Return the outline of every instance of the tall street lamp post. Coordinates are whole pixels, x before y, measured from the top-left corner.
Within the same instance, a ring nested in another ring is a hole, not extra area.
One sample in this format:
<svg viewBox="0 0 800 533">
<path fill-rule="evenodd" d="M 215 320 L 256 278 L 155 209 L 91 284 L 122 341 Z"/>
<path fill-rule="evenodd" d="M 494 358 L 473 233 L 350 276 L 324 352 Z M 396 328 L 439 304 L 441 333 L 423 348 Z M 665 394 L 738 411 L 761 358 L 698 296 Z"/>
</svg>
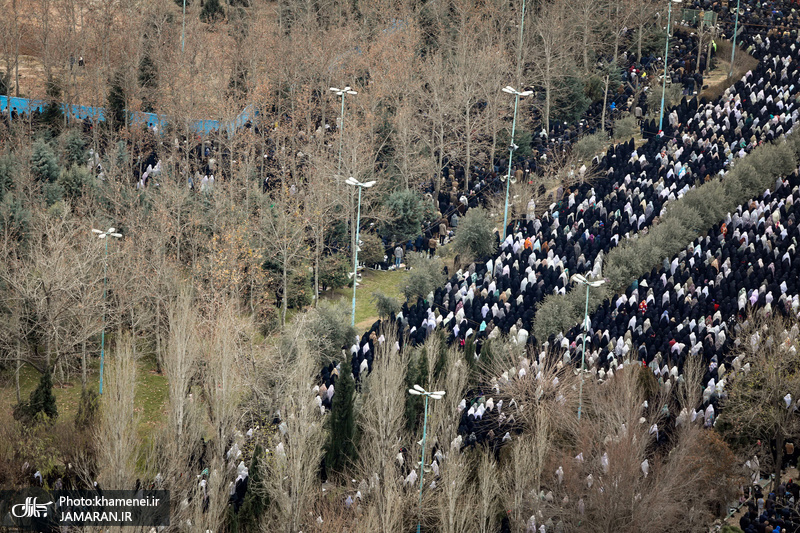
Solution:
<svg viewBox="0 0 800 533">
<path fill-rule="evenodd" d="M 578 420 L 581 420 L 582 406 L 582 393 L 584 378 L 586 339 L 588 335 L 588 326 L 589 324 L 588 311 L 589 291 L 590 287 L 599 287 L 604 284 L 606 280 L 589 281 L 583 276 L 579 274 L 572 275 L 572 280 L 582 285 L 586 285 L 586 298 L 584 318 L 583 324 L 584 326 L 583 345 L 581 357 L 581 370 L 580 368 L 581 378 L 579 392 Z"/>
<path fill-rule="evenodd" d="M 506 231 L 508 220 L 509 190 L 512 182 L 511 171 L 514 150 L 518 148 L 514 143 L 515 130 L 519 99 L 519 98 L 531 95 L 534 92 L 529 90 L 520 92 L 509 86 L 505 86 L 502 91 L 515 96 L 514 110 L 512 126 L 509 161 L 507 175 L 504 181 L 506 182 L 505 204 L 504 211 L 503 234 L 503 241 L 506 237 Z"/>
<path fill-rule="evenodd" d="M 668 55 L 670 34 L 672 5 L 674 3 L 682 3 L 682 0 L 670 0 L 668 10 L 668 21 L 666 33 L 666 40 L 664 60 L 665 65 L 664 68 L 664 75 L 662 87 L 661 106 L 659 122 L 659 132 L 663 131 L 663 121 L 665 101 L 666 82 L 668 73 Z"/>
<path fill-rule="evenodd" d="M 92 229 L 92 232 L 96 234 L 99 239 L 105 239 L 104 270 L 103 312 L 103 324 L 101 336 L 100 373 L 99 371 L 99 395 L 103 393 L 104 354 L 104 339 L 106 319 L 107 282 L 108 248 L 109 237 L 120 238 L 123 236 L 119 233 L 117 233 L 115 228 L 111 227 L 106 232 L 96 229 Z"/>
<path fill-rule="evenodd" d="M 334 92 L 336 95 L 341 97 L 341 106 L 339 130 L 340 136 L 340 142 L 338 160 L 337 181 L 339 180 L 341 175 L 342 157 L 344 122 L 344 116 L 345 106 L 344 108 L 345 95 L 358 95 L 356 91 L 352 90 L 350 86 L 346 86 L 342 89 L 331 87 L 330 91 Z"/>
<path fill-rule="evenodd" d="M 736 47 L 736 43 L 738 30 L 738 24 L 740 8 L 740 0 L 737 0 L 737 3 L 735 19 L 735 27 L 733 36 L 732 47 L 732 52 L 731 56 L 730 69 L 728 77 L 732 77 L 733 73 Z"/>
<path fill-rule="evenodd" d="M 422 453 L 420 465 L 420 478 L 419 501 L 419 519 L 417 529 L 417 533 L 421 532 L 421 519 L 422 515 L 421 510 L 424 472 L 425 458 L 426 430 L 427 424 L 428 402 L 429 398 L 436 400 L 442 399 L 446 393 L 445 391 L 440 391 L 428 392 L 419 385 L 415 384 L 412 388 L 408 390 L 409 394 L 417 396 L 424 396 L 425 399 L 424 408 L 423 437 L 421 443 L 422 449 Z"/>
<path fill-rule="evenodd" d="M 362 189 L 372 187 L 376 182 L 375 180 L 362 183 L 350 176 L 345 182 L 348 185 L 353 186 L 358 188 L 358 202 L 357 215 L 355 227 L 354 260 L 353 283 L 353 292 L 352 307 L 351 326 L 355 326 L 356 298 L 357 275 L 359 240 L 360 213 Z"/>
</svg>

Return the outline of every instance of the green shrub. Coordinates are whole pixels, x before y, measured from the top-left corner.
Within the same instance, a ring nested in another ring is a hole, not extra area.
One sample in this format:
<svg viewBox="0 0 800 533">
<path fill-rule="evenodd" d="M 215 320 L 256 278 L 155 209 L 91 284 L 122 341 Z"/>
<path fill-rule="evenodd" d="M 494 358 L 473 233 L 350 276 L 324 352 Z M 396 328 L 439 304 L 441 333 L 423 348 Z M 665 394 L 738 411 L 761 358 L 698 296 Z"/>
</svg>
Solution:
<svg viewBox="0 0 800 533">
<path fill-rule="evenodd" d="M 656 266 L 665 258 L 673 257 L 682 250 L 696 237 L 724 218 L 725 214 L 768 188 L 772 188 L 777 178 L 793 172 L 797 164 L 800 144 L 800 134 L 793 133 L 783 142 L 762 145 L 749 154 L 721 179 L 716 178 L 691 190 L 680 199 L 670 203 L 667 212 L 658 225 L 650 228 L 648 234 L 621 243 L 605 257 L 603 275 L 610 281 L 600 289 L 591 291 L 589 308 L 591 313 L 606 296 L 625 289 L 632 281 Z M 578 304 L 582 297 L 576 295 L 579 291 L 572 290 L 565 295 L 550 295 L 539 304 L 534 323 L 534 334 L 540 341 L 552 334 L 567 330 L 581 322 L 584 308 Z"/>
<path fill-rule="evenodd" d="M 87 158 L 86 151 L 86 144 L 80 131 L 75 129 L 73 129 L 66 133 L 64 137 L 64 159 L 68 167 L 69 166 L 76 165 L 85 163 Z"/>
<path fill-rule="evenodd" d="M 538 342 L 545 342 L 550 334 L 566 331 L 582 321 L 585 308 L 586 289 L 582 286 L 574 286 L 572 290 L 563 295 L 552 294 L 547 296 L 538 304 L 533 327 L 533 333 Z M 606 285 L 596 288 L 591 288 L 589 292 L 589 309 L 592 309 L 601 303 L 610 295 Z"/>
<path fill-rule="evenodd" d="M 200 15 L 200 21 L 207 23 L 213 23 L 220 19 L 224 18 L 224 11 L 218 0 L 206 0 L 203 5 Z"/>
<path fill-rule="evenodd" d="M 614 138 L 625 141 L 634 137 L 639 131 L 639 127 L 636 119 L 633 115 L 629 114 L 615 121 L 613 128 Z"/>
<path fill-rule="evenodd" d="M 406 262 L 412 268 L 405 278 L 402 287 L 402 291 L 407 301 L 412 302 L 418 297 L 427 298 L 429 293 L 444 282 L 445 277 L 443 273 L 443 263 L 441 259 L 437 257 L 430 257 L 426 254 L 414 252 L 408 252 Z"/>
<path fill-rule="evenodd" d="M 308 321 L 306 327 L 309 333 L 308 337 L 315 351 L 320 354 L 321 359 L 320 364 L 325 365 L 335 360 L 340 360 L 342 356 L 341 350 L 343 346 L 349 347 L 352 343 L 356 333 L 351 324 L 351 311 L 349 299 L 343 299 L 334 304 L 324 300 L 313 310 L 308 313 Z"/>
<path fill-rule="evenodd" d="M 474 208 L 468 210 L 464 217 L 460 219 L 454 238 L 454 247 L 457 253 L 469 259 L 481 259 L 491 254 L 496 249 L 496 240 L 494 234 L 494 225 L 486 210 L 481 208 Z"/>
<path fill-rule="evenodd" d="M 399 313 L 401 308 L 400 303 L 396 298 L 390 297 L 376 291 L 372 293 L 371 301 L 375 304 L 378 314 L 381 319 L 386 319 L 395 317 Z"/>
<path fill-rule="evenodd" d="M 0 201 L 2 201 L 6 192 L 13 190 L 14 186 L 14 177 L 16 170 L 16 165 L 15 160 L 12 154 L 7 154 L 0 156 Z"/>
<path fill-rule="evenodd" d="M 676 106 L 680 103 L 682 96 L 682 84 L 667 85 L 664 100 L 664 122 L 667 123 L 667 117 L 670 109 Z M 660 116 L 661 105 L 662 83 L 655 83 L 649 93 L 647 99 L 647 104 L 651 115 Z"/>
<path fill-rule="evenodd" d="M 591 135 L 585 135 L 579 139 L 577 143 L 574 144 L 573 150 L 577 157 L 583 161 L 589 161 L 596 155 L 605 152 L 609 145 L 609 138 L 607 134 L 603 132 L 599 132 Z"/>
<path fill-rule="evenodd" d="M 68 198 L 73 200 L 82 197 L 85 191 L 92 183 L 91 173 L 83 166 L 74 165 L 61 173 L 58 183 L 63 191 L 63 195 Z"/>
</svg>

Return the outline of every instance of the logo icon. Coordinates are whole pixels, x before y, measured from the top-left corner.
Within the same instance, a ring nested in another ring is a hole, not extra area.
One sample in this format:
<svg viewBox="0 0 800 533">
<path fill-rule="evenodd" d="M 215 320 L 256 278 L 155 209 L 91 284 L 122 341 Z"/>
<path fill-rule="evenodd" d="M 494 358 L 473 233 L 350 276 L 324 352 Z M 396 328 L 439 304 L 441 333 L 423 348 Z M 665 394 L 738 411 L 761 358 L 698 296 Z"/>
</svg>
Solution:
<svg viewBox="0 0 800 533">
<path fill-rule="evenodd" d="M 25 502 L 19 504 L 13 505 L 11 511 L 13 516 L 19 518 L 42 518 L 47 516 L 47 506 L 53 504 L 53 501 L 42 504 L 37 503 L 37 497 L 26 497 Z"/>
</svg>

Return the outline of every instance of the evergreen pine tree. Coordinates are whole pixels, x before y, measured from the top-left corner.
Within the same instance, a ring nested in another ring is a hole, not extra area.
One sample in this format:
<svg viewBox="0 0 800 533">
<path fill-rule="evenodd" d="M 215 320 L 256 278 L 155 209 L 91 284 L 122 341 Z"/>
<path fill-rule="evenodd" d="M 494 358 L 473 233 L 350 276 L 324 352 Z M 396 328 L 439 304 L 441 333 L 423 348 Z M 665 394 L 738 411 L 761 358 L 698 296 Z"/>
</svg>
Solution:
<svg viewBox="0 0 800 533">
<path fill-rule="evenodd" d="M 248 488 L 241 506 L 238 513 L 234 515 L 231 524 L 231 532 L 237 532 L 257 531 L 259 528 L 259 522 L 261 517 L 269 502 L 268 498 L 264 489 L 264 482 L 262 472 L 262 466 L 264 452 L 260 444 L 256 444 L 248 471 L 249 473 Z"/>
<path fill-rule="evenodd" d="M 108 115 L 106 118 L 110 120 L 113 126 L 118 130 L 124 126 L 126 122 L 125 118 L 126 96 L 125 91 L 123 87 L 124 83 L 124 76 L 121 71 L 117 71 L 113 76 L 109 83 L 109 90 L 107 98 L 108 102 Z"/>
<path fill-rule="evenodd" d="M 49 207 L 63 200 L 65 192 L 64 188 L 60 182 L 56 182 L 54 183 L 45 183 L 43 189 L 43 194 L 45 201 L 46 206 Z"/>
<path fill-rule="evenodd" d="M 52 183 L 56 181 L 60 173 L 56 156 L 49 144 L 40 140 L 34 143 L 33 150 L 31 157 L 31 169 L 36 179 L 41 182 Z"/>
<path fill-rule="evenodd" d="M 76 129 L 71 129 L 64 137 L 64 156 L 67 166 L 78 164 L 82 164 L 86 162 L 86 144 L 80 131 Z"/>
<path fill-rule="evenodd" d="M 32 418 L 41 412 L 52 419 L 57 418 L 58 414 L 56 400 L 53 391 L 52 375 L 47 370 L 40 378 L 39 384 L 30 396 L 30 411 Z"/>
<path fill-rule="evenodd" d="M 203 5 L 200 15 L 201 22 L 212 23 L 219 18 L 223 18 L 224 14 L 223 9 L 218 0 L 206 0 Z"/>
<path fill-rule="evenodd" d="M 345 467 L 356 459 L 358 454 L 356 446 L 357 428 L 354 409 L 355 397 L 355 385 L 351 365 L 344 363 L 341 367 L 341 373 L 335 384 L 335 393 L 332 400 L 330 419 L 330 431 L 326 453 L 325 463 L 329 476 L 334 473 L 341 473 Z"/>
<path fill-rule="evenodd" d="M 77 429 L 82 430 L 92 427 L 96 419 L 99 402 L 99 396 L 92 388 L 84 387 L 82 391 L 75 419 L 75 425 Z"/>
<path fill-rule="evenodd" d="M 13 192 L 7 192 L 0 202 L 0 232 L 7 233 L 23 243 L 27 237 L 31 215 L 30 211 Z"/>
<path fill-rule="evenodd" d="M 62 188 L 61 193 L 71 199 L 76 199 L 82 196 L 86 187 L 92 183 L 91 176 L 88 170 L 83 165 L 74 165 L 60 174 L 58 185 Z"/>
<path fill-rule="evenodd" d="M 55 78 L 49 78 L 46 84 L 46 91 L 48 103 L 44 108 L 40 119 L 43 124 L 47 125 L 47 131 L 51 134 L 59 132 L 63 122 L 63 113 L 61 107 L 61 93 L 60 82 Z"/>
<path fill-rule="evenodd" d="M 142 99 L 143 110 L 146 112 L 155 112 L 155 101 L 154 103 L 155 94 L 158 88 L 158 70 L 150 55 L 145 54 L 142 59 L 139 66 L 139 73 L 138 77 L 140 86 L 144 89 Z"/>
<path fill-rule="evenodd" d="M 10 154 L 0 156 L 0 201 L 2 201 L 6 193 L 7 192 L 12 190 L 14 185 L 15 163 L 14 157 Z"/>
<path fill-rule="evenodd" d="M 41 375 L 39 383 L 36 389 L 31 393 L 28 401 L 19 403 L 14 409 L 14 417 L 18 420 L 28 423 L 35 421 L 40 412 L 53 421 L 58 415 L 56 401 L 53 391 L 53 386 L 50 372 L 47 371 Z"/>
</svg>

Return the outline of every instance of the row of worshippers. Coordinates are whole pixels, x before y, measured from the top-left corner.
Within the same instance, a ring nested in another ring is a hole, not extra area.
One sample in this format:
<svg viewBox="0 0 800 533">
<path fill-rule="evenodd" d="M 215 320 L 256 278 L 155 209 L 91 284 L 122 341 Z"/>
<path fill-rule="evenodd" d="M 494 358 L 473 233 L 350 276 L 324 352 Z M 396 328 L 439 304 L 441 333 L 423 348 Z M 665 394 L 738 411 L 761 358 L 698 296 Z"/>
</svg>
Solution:
<svg viewBox="0 0 800 533">
<path fill-rule="evenodd" d="M 797 221 L 800 216 L 800 176 L 796 172 L 777 183 L 775 191 L 767 191 L 758 199 L 741 206 L 703 237 L 697 239 L 671 261 L 666 260 L 661 268 L 636 281 L 623 293 L 609 299 L 590 316 L 586 359 L 593 374 L 602 379 L 622 360 L 636 360 L 652 369 L 660 382 L 674 384 L 682 373 L 685 360 L 689 355 L 700 355 L 705 361 L 703 402 L 699 412 L 681 413 L 676 420 L 690 416 L 693 423 L 699 416 L 709 427 L 714 423 L 719 399 L 725 396 L 725 377 L 728 372 L 749 372 L 749 364 L 739 357 L 732 359 L 727 357 L 738 322 L 753 308 L 764 314 L 780 313 L 800 318 L 800 286 L 796 274 L 800 268 L 800 256 L 795 252 L 800 232 Z M 575 362 L 581 360 L 583 328 L 577 325 L 565 336 L 554 339 Z"/>
<path fill-rule="evenodd" d="M 467 272 L 460 272 L 450 280 L 449 285 L 443 292 L 452 298 L 447 298 L 447 304 L 455 302 L 455 312 L 462 321 L 454 327 L 454 331 L 459 329 L 459 326 L 470 326 L 471 324 L 465 320 L 466 314 L 463 310 L 466 308 L 474 308 L 473 302 L 476 297 L 477 292 L 475 288 L 487 292 L 480 295 L 487 298 L 490 293 L 489 289 L 492 289 L 492 294 L 500 298 L 500 291 L 497 287 L 498 284 L 508 280 L 508 278 L 512 273 L 512 269 L 518 269 L 519 265 L 509 264 L 511 258 L 519 263 L 519 254 L 533 248 L 532 244 L 529 236 L 522 234 L 517 238 L 513 238 L 504 242 L 500 256 L 493 258 L 500 261 L 487 262 L 485 268 L 473 265 Z M 412 336 L 410 341 L 414 342 L 414 337 L 415 329 L 417 334 L 421 336 L 421 340 L 442 322 L 441 313 L 440 309 L 434 309 L 436 305 L 431 306 L 427 301 L 420 300 L 416 306 L 412 306 L 411 310 L 406 304 L 399 318 L 400 322 Z M 467 409 L 466 401 L 462 402 L 460 408 L 462 412 L 462 426 L 461 431 L 462 435 L 466 434 L 468 440 L 478 440 L 478 435 L 484 433 L 489 436 L 489 431 L 496 433 L 495 428 L 491 424 L 483 428 L 480 423 L 489 413 L 488 417 L 492 417 L 491 413 L 495 412 L 493 398 L 486 399 L 485 396 L 480 396 L 472 401 L 472 405 Z M 706 345 L 715 349 L 719 349 L 724 346 L 727 338 L 724 331 L 728 328 L 728 323 L 722 320 L 722 314 L 718 306 L 714 313 L 709 317 L 708 324 L 704 324 L 702 328 L 704 333 L 707 328 L 710 332 L 705 338 Z M 699 413 L 695 412 L 691 414 L 691 421 L 695 423 L 698 419 L 702 422 L 709 423 L 713 421 L 714 412 L 713 409 L 712 397 L 719 392 L 714 380 L 713 376 L 707 380 L 708 385 L 704 394 L 708 407 Z M 490 308 L 487 301 L 481 308 L 480 306 L 482 318 L 486 318 L 492 312 L 492 320 L 510 310 L 508 300 L 513 298 L 514 294 L 511 290 L 511 286 L 501 294 L 504 296 L 500 306 L 495 302 Z M 699 154 L 703 155 L 710 142 L 707 134 L 715 135 L 721 129 L 717 124 L 711 123 L 711 127 L 707 128 L 701 128 L 701 131 L 693 130 L 685 133 L 681 140 L 686 141 L 687 135 L 690 141 L 696 141 L 700 138 L 701 149 Z M 784 116 L 770 125 L 775 127 L 775 131 L 769 126 L 751 134 L 755 136 L 766 132 L 771 138 L 775 136 L 777 131 L 777 127 L 781 127 L 779 134 L 784 132 L 783 126 L 785 125 L 785 131 L 789 130 L 792 122 L 786 123 L 787 117 L 785 114 Z M 743 156 L 750 149 L 752 149 L 757 143 L 746 143 L 738 148 L 740 150 L 730 150 L 730 146 L 726 146 L 728 149 L 724 160 L 727 164 L 736 156 Z M 705 119 L 710 119 L 715 112 L 718 119 L 723 109 L 717 104 L 716 109 L 712 106 L 706 106 L 705 113 Z M 369 345 L 371 341 L 362 339 L 362 344 L 353 346 L 352 353 L 356 354 L 363 353 L 364 348 Z M 717 377 L 719 377 L 717 362 L 717 354 L 714 354 L 709 365 L 709 375 L 717 371 Z M 662 374 L 666 371 L 666 375 L 673 376 L 678 372 L 677 365 L 670 368 L 665 365 L 666 370 L 658 369 L 657 373 Z M 748 106 L 743 104 L 741 98 L 734 98 L 733 109 L 740 111 Z M 776 190 L 775 194 L 779 194 L 786 190 L 791 183 L 780 183 Z M 736 233 L 738 223 L 734 220 L 736 218 L 735 214 L 730 222 L 732 236 L 737 234 Z M 759 287 L 757 300 L 761 299 L 762 294 L 764 303 L 769 305 L 765 291 Z M 685 175 L 687 170 L 683 170 L 682 164 L 680 167 L 670 169 L 674 174 Z M 690 415 L 687 413 L 681 413 L 676 420 L 685 422 L 689 421 Z M 757 103 L 771 96 L 757 95 L 750 101 Z M 748 215 L 744 216 L 744 210 L 739 216 L 739 218 L 745 219 L 753 219 L 752 211 L 747 209 Z M 733 115 L 737 121 L 737 127 L 742 127 L 742 116 L 734 112 Z M 692 151 L 691 163 L 696 163 L 698 159 L 698 152 Z M 782 215 L 788 219 L 791 219 L 793 213 L 788 213 L 785 208 Z M 534 221 L 526 221 L 524 229 L 529 235 L 532 231 L 526 226 Z M 703 295 L 703 302 L 707 300 L 708 289 L 706 286 L 704 293 L 699 289 Z M 559 275 L 558 280 L 562 282 L 565 286 L 568 278 Z M 755 236 L 747 233 L 747 239 L 751 242 L 755 242 Z M 664 157 L 665 154 L 659 151 L 662 160 L 667 160 L 672 164 L 673 160 Z M 768 193 L 764 198 L 769 202 L 771 202 L 772 193 Z M 760 209 L 764 210 L 765 206 L 752 206 L 756 212 Z M 671 322 L 670 317 L 659 317 L 665 319 L 665 326 Z M 763 82 L 763 78 L 759 78 L 753 85 L 757 86 Z M 732 129 L 728 125 L 722 126 L 722 132 Z M 787 111 L 792 111 L 793 103 L 788 103 L 787 107 Z M 791 116 L 787 119 L 793 122 L 796 118 L 796 110 L 794 116 Z M 757 220 L 754 226 L 764 228 L 765 224 L 759 224 Z M 789 291 L 789 286 L 779 285 L 778 287 Z M 725 95 L 729 97 L 735 94 L 734 91 L 730 91 Z M 779 212 L 786 205 L 785 201 L 781 206 L 777 208 Z M 546 259 L 553 259 L 559 257 L 551 254 Z M 525 285 L 527 286 L 530 280 L 525 275 Z M 726 268 L 725 272 L 730 272 L 730 264 L 728 263 Z M 632 180 L 629 176 L 626 185 L 630 185 Z M 581 196 L 576 195 L 573 206 Z M 632 211 L 633 206 L 627 207 L 626 212 Z M 428 300 L 434 299 L 435 295 L 429 295 Z M 702 119 L 698 111 L 695 118 Z M 671 348 L 678 342 L 667 344 Z M 366 366 L 363 370 L 368 370 L 370 366 L 368 362 Z M 673 263 L 669 263 L 670 272 L 673 268 Z M 693 247 L 690 261 L 694 256 L 694 249 Z M 787 94 L 795 88 L 792 87 L 787 90 Z M 477 286 L 475 282 L 482 278 L 480 283 Z M 781 301 L 786 305 L 787 299 L 785 298 Z M 685 192 L 682 187 L 677 193 Z M 645 228 L 639 227 L 635 228 L 638 230 L 646 229 L 646 225 Z M 680 133 L 680 123 L 676 128 Z M 750 297 L 753 297 L 753 289 L 751 289 Z M 439 305 L 444 306 L 444 298 Z M 759 267 L 763 270 L 764 266 L 760 263 Z M 714 268 L 713 263 L 711 259 L 711 264 L 710 268 Z M 423 327 L 417 328 L 416 322 Z M 676 271 L 680 264 L 675 264 Z M 757 278 L 758 274 L 750 278 L 753 279 Z M 462 437 L 462 442 L 454 443 L 460 445 L 464 440 Z M 602 258 L 603 250 L 599 250 Z M 766 89 L 769 90 L 771 86 L 767 85 Z M 756 118 L 759 118 L 757 112 L 755 112 Z M 749 243 L 744 248 L 749 249 Z M 365 339 L 370 337 L 365 333 Z M 609 372 L 613 372 L 613 367 L 611 367 Z M 515 322 L 512 327 L 516 327 L 517 323 Z M 742 131 L 735 131 L 737 135 Z M 637 312 L 641 309 L 637 305 Z M 766 46 L 771 46 L 767 41 Z M 789 76 L 784 76 L 784 81 Z M 745 126 L 753 125 L 752 122 Z M 714 159 L 719 162 L 719 157 Z M 709 246 L 709 241 L 704 244 Z M 540 246 L 536 251 L 541 251 Z M 727 265 L 723 260 L 722 265 Z M 457 332 L 454 337 L 459 337 Z M 680 150 L 682 146 L 674 150 Z M 643 209 L 647 209 L 646 203 Z M 651 214 L 655 210 L 651 208 Z M 505 316 L 501 316 L 501 320 L 505 318 Z M 647 312 L 645 307 L 642 311 Z M 496 410 L 499 414 L 501 409 Z M 623 301 L 620 305 L 627 303 Z M 362 363 L 367 360 L 363 358 Z M 673 156 L 674 152 L 668 155 Z M 726 228 L 729 223 L 726 221 Z M 502 434 L 505 440 L 506 435 Z M 788 65 L 784 62 L 784 67 Z M 726 102 L 723 106 L 731 102 Z M 637 157 L 635 161 L 640 161 Z M 630 216 L 628 222 L 631 223 Z M 578 245 L 582 242 L 578 240 Z M 698 242 L 698 247 L 702 244 Z M 695 261 L 699 264 L 699 259 Z M 427 309 L 422 309 L 427 305 Z M 370 352 L 369 347 L 366 352 Z M 614 358 L 616 354 L 610 356 Z M 491 436 L 496 438 L 496 434 Z M 787 89 L 785 86 L 781 89 Z M 793 199 L 790 204 L 793 205 Z M 749 76 L 753 76 L 752 72 Z M 785 230 L 781 229 L 781 233 Z M 525 237 L 524 241 L 521 237 Z M 471 285 L 467 284 L 471 281 Z M 523 291 L 528 287 L 524 287 Z M 796 301 L 795 297 L 792 301 Z M 732 119 L 728 118 L 729 122 Z M 532 273 L 529 270 L 528 274 Z M 487 286 L 483 287 L 484 283 Z M 691 336 L 691 333 L 686 334 Z M 794 188 L 796 193 L 796 186 Z M 756 250 L 749 250 L 753 252 Z M 794 294 L 796 297 L 796 290 Z M 739 234 L 741 235 L 741 229 Z M 656 359 L 654 355 L 653 359 Z"/>
</svg>

